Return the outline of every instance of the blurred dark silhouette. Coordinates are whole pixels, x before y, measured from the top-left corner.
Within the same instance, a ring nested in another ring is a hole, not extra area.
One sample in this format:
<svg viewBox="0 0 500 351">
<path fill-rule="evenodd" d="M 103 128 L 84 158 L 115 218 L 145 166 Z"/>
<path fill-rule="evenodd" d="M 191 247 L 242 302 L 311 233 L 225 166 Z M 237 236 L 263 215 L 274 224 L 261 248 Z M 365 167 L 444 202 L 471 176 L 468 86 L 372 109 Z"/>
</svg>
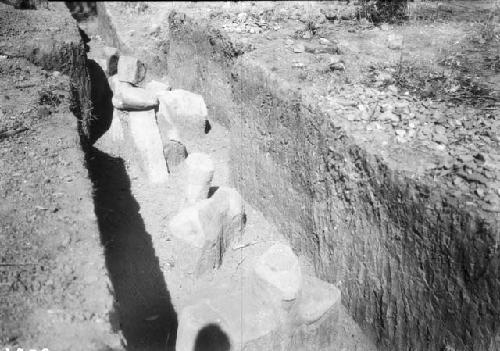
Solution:
<svg viewBox="0 0 500 351">
<path fill-rule="evenodd" d="M 227 351 L 231 350 L 230 342 L 228 336 L 224 332 L 218 325 L 214 324 L 208 324 L 199 331 L 195 341 L 195 346 L 194 351 Z"/>
</svg>

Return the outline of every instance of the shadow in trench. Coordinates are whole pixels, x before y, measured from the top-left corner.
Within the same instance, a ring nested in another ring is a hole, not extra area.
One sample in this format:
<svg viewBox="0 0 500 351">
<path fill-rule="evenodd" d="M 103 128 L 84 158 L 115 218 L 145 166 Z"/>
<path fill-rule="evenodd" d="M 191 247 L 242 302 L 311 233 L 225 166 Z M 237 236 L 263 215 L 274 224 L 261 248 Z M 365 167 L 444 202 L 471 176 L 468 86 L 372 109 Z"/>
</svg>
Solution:
<svg viewBox="0 0 500 351">
<path fill-rule="evenodd" d="M 228 337 L 222 329 L 218 325 L 214 324 L 208 324 L 199 331 L 195 341 L 194 351 L 227 351 L 231 350 L 231 345 Z"/>
<path fill-rule="evenodd" d="M 87 59 L 87 65 L 91 86 L 91 96 L 90 96 L 93 108 L 92 113 L 93 117 L 90 124 L 90 133 L 89 140 L 91 144 L 98 140 L 111 126 L 113 115 L 113 108 L 112 101 L 113 93 L 110 87 L 105 73 L 99 65 L 93 59 Z"/>
<path fill-rule="evenodd" d="M 127 350 L 174 350 L 177 331 L 177 316 L 171 302 L 170 296 L 156 257 L 150 236 L 146 231 L 143 220 L 139 213 L 139 206 L 130 190 L 130 182 L 123 159 L 115 158 L 93 147 L 86 149 L 86 163 L 94 189 L 94 202 L 102 244 L 105 248 L 106 263 L 115 293 L 121 329 L 127 341 Z"/>
</svg>

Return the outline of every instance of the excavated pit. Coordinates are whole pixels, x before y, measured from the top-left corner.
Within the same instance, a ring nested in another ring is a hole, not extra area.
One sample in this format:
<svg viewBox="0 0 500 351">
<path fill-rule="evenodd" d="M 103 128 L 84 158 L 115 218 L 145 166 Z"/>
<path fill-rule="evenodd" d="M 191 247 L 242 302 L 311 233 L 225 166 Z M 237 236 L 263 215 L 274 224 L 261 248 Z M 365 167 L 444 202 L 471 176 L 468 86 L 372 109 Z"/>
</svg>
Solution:
<svg viewBox="0 0 500 351">
<path fill-rule="evenodd" d="M 500 296 L 498 237 L 499 225 L 497 208 L 473 205 L 467 193 L 456 193 L 450 183 L 443 178 L 433 179 L 421 166 L 428 162 L 419 153 L 412 153 L 415 163 L 391 157 L 391 152 L 380 146 L 380 153 L 374 150 L 370 136 L 354 128 L 354 124 L 324 108 L 310 91 L 301 88 L 258 58 L 262 51 L 247 48 L 191 9 L 172 11 L 153 42 L 125 34 L 126 24 L 118 6 L 100 3 L 98 7 L 99 33 L 109 45 L 117 46 L 123 53 L 132 53 L 148 64 L 150 78 L 168 75 L 173 86 L 197 92 L 205 98 L 211 116 L 230 133 L 230 177 L 244 197 L 266 216 L 289 241 L 301 259 L 309 261 L 320 278 L 341 286 L 343 303 L 362 328 L 373 337 L 380 349 L 419 349 L 440 350 L 444 348 L 490 350 L 498 348 Z"/>
</svg>

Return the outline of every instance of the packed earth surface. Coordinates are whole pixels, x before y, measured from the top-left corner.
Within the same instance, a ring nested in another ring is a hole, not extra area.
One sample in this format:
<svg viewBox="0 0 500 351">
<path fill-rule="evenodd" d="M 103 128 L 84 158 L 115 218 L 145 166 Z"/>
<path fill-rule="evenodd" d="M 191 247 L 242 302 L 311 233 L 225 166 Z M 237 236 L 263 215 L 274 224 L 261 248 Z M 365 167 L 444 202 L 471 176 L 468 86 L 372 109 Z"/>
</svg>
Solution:
<svg viewBox="0 0 500 351">
<path fill-rule="evenodd" d="M 0 4 L 0 233 L 0 348 L 61 350 L 500 350 L 500 5 L 492 0 L 473 1 L 409 1 L 404 18 L 377 22 L 366 2 L 157 2 L 47 3 L 6 1 Z"/>
</svg>

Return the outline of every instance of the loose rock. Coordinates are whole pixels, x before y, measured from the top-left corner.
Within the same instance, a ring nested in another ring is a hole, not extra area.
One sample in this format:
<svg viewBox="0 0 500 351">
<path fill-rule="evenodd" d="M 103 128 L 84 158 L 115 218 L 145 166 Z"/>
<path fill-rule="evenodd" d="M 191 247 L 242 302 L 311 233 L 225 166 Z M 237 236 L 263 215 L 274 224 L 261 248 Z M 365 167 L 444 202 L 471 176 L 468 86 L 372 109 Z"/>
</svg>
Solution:
<svg viewBox="0 0 500 351">
<path fill-rule="evenodd" d="M 403 36 L 398 34 L 390 34 L 388 37 L 387 42 L 388 40 L 388 47 L 393 50 L 397 50 L 402 49 L 403 45 Z"/>
<path fill-rule="evenodd" d="M 319 41 L 320 44 L 323 45 L 329 45 L 331 43 L 328 39 L 324 38 L 320 38 Z"/>
<path fill-rule="evenodd" d="M 305 46 L 303 44 L 300 43 L 296 44 L 293 48 L 293 52 L 297 53 L 301 53 L 305 51 Z"/>
</svg>

